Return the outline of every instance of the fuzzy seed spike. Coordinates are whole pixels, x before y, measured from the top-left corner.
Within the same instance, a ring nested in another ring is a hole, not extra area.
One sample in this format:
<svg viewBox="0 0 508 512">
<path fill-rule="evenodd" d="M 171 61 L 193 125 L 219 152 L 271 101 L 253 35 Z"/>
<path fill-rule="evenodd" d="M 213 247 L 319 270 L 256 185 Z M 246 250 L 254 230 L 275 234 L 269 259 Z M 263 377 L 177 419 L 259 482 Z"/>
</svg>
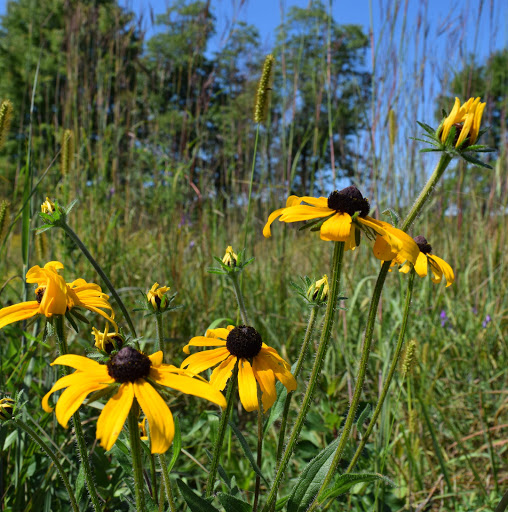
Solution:
<svg viewBox="0 0 508 512">
<path fill-rule="evenodd" d="M 269 95 L 271 89 L 270 87 L 272 78 L 272 74 L 274 59 L 273 54 L 268 54 L 265 59 L 260 80 L 257 87 L 254 114 L 254 121 L 257 123 L 262 123 L 266 121 L 268 111 Z"/>
<path fill-rule="evenodd" d="M 4 100 L 0 106 L 0 149 L 2 148 L 5 142 L 7 134 L 9 130 L 12 118 L 13 106 L 10 100 Z"/>
</svg>

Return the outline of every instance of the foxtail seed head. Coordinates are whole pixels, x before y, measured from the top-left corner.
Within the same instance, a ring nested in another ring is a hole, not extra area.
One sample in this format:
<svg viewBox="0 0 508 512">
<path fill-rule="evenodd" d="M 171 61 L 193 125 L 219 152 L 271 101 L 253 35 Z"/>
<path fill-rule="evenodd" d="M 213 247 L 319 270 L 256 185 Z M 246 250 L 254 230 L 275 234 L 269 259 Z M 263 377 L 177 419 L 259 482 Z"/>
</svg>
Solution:
<svg viewBox="0 0 508 512">
<path fill-rule="evenodd" d="M 48 249 L 48 241 L 47 236 L 45 232 L 43 232 L 36 236 L 35 241 L 36 252 L 38 257 L 40 261 L 46 260 L 46 257 Z"/>
<path fill-rule="evenodd" d="M 62 138 L 61 161 L 60 167 L 62 176 L 68 175 L 71 168 L 72 163 L 72 159 L 74 151 L 74 138 L 72 130 L 68 129 L 64 131 Z"/>
<path fill-rule="evenodd" d="M 10 126 L 12 117 L 13 107 L 12 103 L 8 100 L 4 100 L 0 106 L 0 149 L 2 148 L 5 142 L 7 133 L 8 133 Z"/>
<path fill-rule="evenodd" d="M 270 89 L 274 59 L 273 55 L 270 54 L 266 56 L 260 80 L 257 87 L 254 114 L 254 121 L 257 123 L 263 123 L 266 119 L 268 111 L 269 94 L 271 87 Z"/>
<path fill-rule="evenodd" d="M 10 207 L 11 205 L 9 201 L 3 200 L 0 205 L 0 242 L 2 241 L 5 235 L 6 230 L 8 222 L 10 215 Z"/>
<path fill-rule="evenodd" d="M 411 339 L 408 343 L 405 353 L 404 359 L 402 365 L 402 372 L 404 376 L 408 375 L 412 370 L 414 363 L 416 359 L 416 341 Z"/>
</svg>

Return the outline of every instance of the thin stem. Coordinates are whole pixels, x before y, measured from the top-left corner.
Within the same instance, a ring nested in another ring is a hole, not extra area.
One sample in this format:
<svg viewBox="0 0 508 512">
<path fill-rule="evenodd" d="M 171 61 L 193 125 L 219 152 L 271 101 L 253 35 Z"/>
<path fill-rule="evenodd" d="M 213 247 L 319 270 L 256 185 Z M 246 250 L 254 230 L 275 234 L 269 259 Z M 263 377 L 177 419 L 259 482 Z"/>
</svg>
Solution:
<svg viewBox="0 0 508 512">
<path fill-rule="evenodd" d="M 157 352 L 162 350 L 163 340 L 163 322 L 162 315 L 160 314 L 155 314 L 156 324 L 157 337 L 156 340 L 156 348 Z"/>
<path fill-rule="evenodd" d="M 433 173 L 419 195 L 414 204 L 400 228 L 404 231 L 407 231 L 417 217 L 426 201 L 430 196 L 434 188 L 446 169 L 452 158 L 451 156 L 443 152 L 442 155 Z"/>
<path fill-rule="evenodd" d="M 294 378 L 297 379 L 302 367 L 303 361 L 309 344 L 312 337 L 317 316 L 318 306 L 313 306 L 309 318 L 303 342 L 301 347 L 294 374 Z M 281 422 L 278 444 L 276 462 L 278 464 L 282 455 L 289 411 L 291 400 L 293 395 L 293 391 L 287 394 L 284 406 Z"/>
<path fill-rule="evenodd" d="M 215 444 L 211 468 L 208 476 L 206 488 L 206 497 L 211 496 L 222 449 L 222 446 L 227 428 L 228 420 L 230 416 L 232 409 L 234 392 L 236 391 L 238 370 L 237 366 L 235 366 L 229 385 L 226 398 L 227 404 L 226 410 L 222 413 L 219 425 L 217 440 Z"/>
<path fill-rule="evenodd" d="M 98 512 L 102 510 L 101 503 L 94 482 L 92 469 L 90 463 L 88 450 L 84 436 L 79 411 L 72 415 L 72 417 L 79 454 L 85 477 L 87 487 L 94 510 Z M 64 315 L 54 315 L 54 324 L 57 343 L 59 347 L 60 355 L 68 354 L 65 331 Z M 67 370 L 64 370 L 64 374 L 67 374 Z"/>
<path fill-rule="evenodd" d="M 143 475 L 141 447 L 141 443 L 139 434 L 138 419 L 138 407 L 137 403 L 133 403 L 130 411 L 128 417 L 129 436 L 130 440 L 134 478 L 135 490 L 136 508 L 137 512 L 145 512 L 145 504 L 143 488 Z"/>
<path fill-rule="evenodd" d="M 130 331 L 133 337 L 137 337 L 133 323 L 127 310 L 123 302 L 108 277 L 75 232 L 70 228 L 66 222 L 59 225 L 86 257 L 103 280 L 116 301 L 122 312 L 128 325 Z"/>
<path fill-rule="evenodd" d="M 12 423 L 26 432 L 41 449 L 50 457 L 56 468 L 66 488 L 70 501 L 73 512 L 79 512 L 79 508 L 78 506 L 67 476 L 57 457 L 49 447 L 33 429 L 20 419 L 11 419 Z"/>
<path fill-rule="evenodd" d="M 260 125 L 258 122 L 256 130 L 254 149 L 253 156 L 249 188 L 248 207 L 245 222 L 245 227 L 243 247 L 244 249 L 246 248 L 249 220 L 250 216 L 251 204 L 251 200 L 253 184 L 257 153 L 257 149 L 259 136 Z"/>
<path fill-rule="evenodd" d="M 162 472 L 164 486 L 169 504 L 169 508 L 170 512 L 176 512 L 176 509 L 170 481 L 169 472 L 167 468 L 168 464 L 167 465 L 166 454 L 159 454 L 159 461 Z"/>
<path fill-rule="evenodd" d="M 344 251 L 344 242 L 335 242 L 334 249 L 331 277 L 331 284 L 329 298 L 325 315 L 323 328 L 318 349 L 312 370 L 308 386 L 305 393 L 299 413 L 297 417 L 292 431 L 279 465 L 268 496 L 263 512 L 268 512 L 272 507 L 276 500 L 279 487 L 300 433 L 311 402 L 313 393 L 319 377 L 323 360 L 325 356 L 331 334 L 340 284 L 341 273 Z"/>
<path fill-rule="evenodd" d="M 390 367 L 384 383 L 382 390 L 368 426 L 354 455 L 346 471 L 347 474 L 352 471 L 358 460 L 376 424 L 379 415 L 381 411 L 388 391 L 395 372 L 403 345 L 409 314 L 415 275 L 414 268 L 410 274 L 408 281 L 402 322 L 397 343 Z"/>
<path fill-rule="evenodd" d="M 240 313 L 241 318 L 244 325 L 249 325 L 248 317 L 244 301 L 243 296 L 236 272 L 228 274 L 232 281 L 237 301 Z"/>
<path fill-rule="evenodd" d="M 152 496 L 154 501 L 158 506 L 158 501 L 157 480 L 155 463 L 155 459 L 154 454 L 150 454 L 149 462 L 150 466 L 150 474 L 152 489 Z M 138 430 L 139 432 L 139 427 Z"/>
<path fill-rule="evenodd" d="M 262 457 L 263 435 L 263 415 L 262 394 L 259 386 L 257 386 L 258 406 L 258 410 L 257 423 L 258 429 L 257 452 L 257 464 L 260 469 L 262 465 Z M 256 475 L 255 488 L 255 493 L 253 505 L 253 512 L 257 512 L 261 479 L 259 475 Z"/>
</svg>

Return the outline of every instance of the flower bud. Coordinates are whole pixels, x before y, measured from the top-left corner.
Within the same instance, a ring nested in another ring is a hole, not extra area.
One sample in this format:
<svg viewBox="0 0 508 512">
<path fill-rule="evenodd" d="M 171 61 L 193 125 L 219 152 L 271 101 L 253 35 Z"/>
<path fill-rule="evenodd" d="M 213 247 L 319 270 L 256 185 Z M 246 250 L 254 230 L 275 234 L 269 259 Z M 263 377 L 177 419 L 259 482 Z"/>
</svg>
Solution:
<svg viewBox="0 0 508 512">
<path fill-rule="evenodd" d="M 319 301 L 325 301 L 328 299 L 329 291 L 329 287 L 327 275 L 325 274 L 322 279 L 317 281 L 308 288 L 307 294 L 307 298 L 312 301 L 319 299 Z M 322 286 L 321 292 L 319 295 L 319 291 Z"/>
<path fill-rule="evenodd" d="M 54 212 L 56 208 L 54 202 L 52 202 L 47 196 L 46 199 L 44 203 L 42 203 L 41 208 L 41 212 L 43 213 L 50 214 Z"/>
<path fill-rule="evenodd" d="M 222 262 L 226 265 L 230 267 L 235 267 L 237 263 L 237 258 L 238 260 L 237 254 L 233 252 L 232 246 L 228 246 L 225 253 L 224 257 L 222 258 Z"/>
<path fill-rule="evenodd" d="M 170 287 L 164 286 L 160 287 L 159 283 L 156 282 L 147 294 L 147 300 L 152 306 L 154 310 L 158 311 L 165 308 L 166 302 L 164 295 L 169 291 Z"/>
</svg>

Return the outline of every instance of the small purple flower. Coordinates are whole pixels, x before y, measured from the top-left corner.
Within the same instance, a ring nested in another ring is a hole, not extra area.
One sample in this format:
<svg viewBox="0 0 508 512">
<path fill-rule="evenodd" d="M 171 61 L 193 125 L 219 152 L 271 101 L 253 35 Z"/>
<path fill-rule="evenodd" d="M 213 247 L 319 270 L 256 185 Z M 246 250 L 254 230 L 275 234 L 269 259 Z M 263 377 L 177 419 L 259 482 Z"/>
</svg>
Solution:
<svg viewBox="0 0 508 512">
<path fill-rule="evenodd" d="M 472 313 L 476 316 L 478 314 L 478 310 L 476 306 L 473 306 L 472 309 Z"/>
<path fill-rule="evenodd" d="M 445 310 L 442 310 L 440 314 L 441 323 L 441 327 L 445 327 L 449 320 L 448 318 Z"/>
<path fill-rule="evenodd" d="M 194 247 L 195 245 L 195 241 L 193 240 L 191 240 L 189 244 L 189 249 L 195 248 Z"/>
<path fill-rule="evenodd" d="M 487 314 L 483 322 L 482 323 L 482 327 L 485 328 L 486 328 L 491 321 L 492 320 L 490 316 L 490 315 Z"/>
</svg>

